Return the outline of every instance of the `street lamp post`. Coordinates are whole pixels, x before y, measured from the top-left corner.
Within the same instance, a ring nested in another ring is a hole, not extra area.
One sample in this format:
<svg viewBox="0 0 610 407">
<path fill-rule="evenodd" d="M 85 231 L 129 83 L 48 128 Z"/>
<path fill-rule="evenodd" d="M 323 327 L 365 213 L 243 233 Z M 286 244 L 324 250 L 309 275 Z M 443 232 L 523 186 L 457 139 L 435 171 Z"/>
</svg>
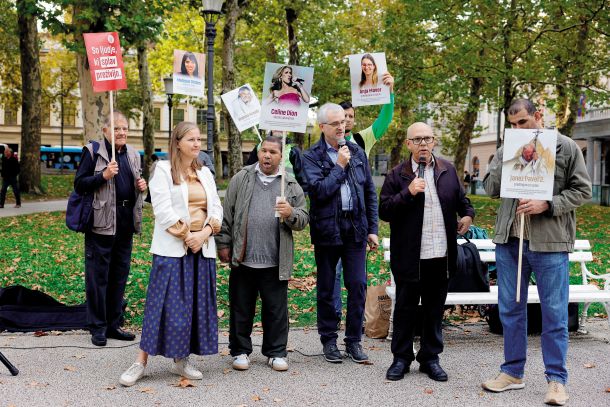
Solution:
<svg viewBox="0 0 610 407">
<path fill-rule="evenodd" d="M 173 79 L 171 75 L 163 79 L 166 93 L 167 97 L 167 102 L 169 110 L 168 135 L 168 144 L 171 139 L 172 127 L 172 118 L 173 96 Z"/>
<path fill-rule="evenodd" d="M 205 30 L 205 36 L 207 39 L 207 97 L 208 105 L 206 117 L 207 129 L 207 153 L 214 163 L 213 153 L 214 153 L 213 143 L 215 123 L 215 112 L 213 90 L 213 69 L 214 43 L 216 35 L 216 30 L 215 25 L 219 18 L 224 0 L 202 0 L 202 8 L 201 13 L 206 23 Z"/>
</svg>

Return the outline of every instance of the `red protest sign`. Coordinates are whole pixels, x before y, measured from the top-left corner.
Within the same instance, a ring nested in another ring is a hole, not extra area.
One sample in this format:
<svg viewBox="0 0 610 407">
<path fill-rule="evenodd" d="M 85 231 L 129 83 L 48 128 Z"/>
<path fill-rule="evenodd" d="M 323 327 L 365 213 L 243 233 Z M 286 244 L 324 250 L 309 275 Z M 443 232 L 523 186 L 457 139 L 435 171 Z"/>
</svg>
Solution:
<svg viewBox="0 0 610 407">
<path fill-rule="evenodd" d="M 105 33 L 87 33 L 83 34 L 91 75 L 94 92 L 102 92 L 123 89 L 127 88 L 123 65 L 121 49 L 117 32 L 107 32 Z"/>
</svg>

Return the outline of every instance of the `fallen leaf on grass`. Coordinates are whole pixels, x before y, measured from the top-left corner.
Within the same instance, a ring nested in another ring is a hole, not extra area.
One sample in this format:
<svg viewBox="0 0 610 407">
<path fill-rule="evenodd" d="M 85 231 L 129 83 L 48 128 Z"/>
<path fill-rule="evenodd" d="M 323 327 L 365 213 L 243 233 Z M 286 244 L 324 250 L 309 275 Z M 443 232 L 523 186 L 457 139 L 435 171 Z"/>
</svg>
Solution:
<svg viewBox="0 0 610 407">
<path fill-rule="evenodd" d="M 430 388 L 426 388 L 424 391 L 425 394 L 433 394 L 433 390 Z"/>
<path fill-rule="evenodd" d="M 290 319 L 289 318 L 289 323 L 292 324 L 296 323 L 297 321 L 298 320 Z"/>
<path fill-rule="evenodd" d="M 144 388 L 139 389 L 139 392 L 147 394 L 154 394 L 155 392 L 156 391 L 152 388 L 148 387 L 144 387 Z"/>
<path fill-rule="evenodd" d="M 116 386 L 112 385 L 107 385 L 109 386 L 105 386 L 104 389 L 107 390 L 115 390 L 116 388 Z"/>
<path fill-rule="evenodd" d="M 172 386 L 181 388 L 196 387 L 190 380 L 184 377 L 181 377 L 178 383 L 172 384 Z"/>
<path fill-rule="evenodd" d="M 587 368 L 594 368 L 595 366 L 596 365 L 591 363 L 588 363 L 584 364 L 584 367 Z"/>
<path fill-rule="evenodd" d="M 68 371 L 73 372 L 77 371 L 77 368 L 73 366 L 66 366 L 65 365 L 64 370 Z"/>
<path fill-rule="evenodd" d="M 255 328 L 262 327 L 262 322 L 259 321 L 259 322 L 254 323 L 253 326 Z"/>
<path fill-rule="evenodd" d="M 217 316 L 218 318 L 222 318 L 224 316 L 225 312 L 224 310 L 218 310 L 217 312 Z"/>
</svg>

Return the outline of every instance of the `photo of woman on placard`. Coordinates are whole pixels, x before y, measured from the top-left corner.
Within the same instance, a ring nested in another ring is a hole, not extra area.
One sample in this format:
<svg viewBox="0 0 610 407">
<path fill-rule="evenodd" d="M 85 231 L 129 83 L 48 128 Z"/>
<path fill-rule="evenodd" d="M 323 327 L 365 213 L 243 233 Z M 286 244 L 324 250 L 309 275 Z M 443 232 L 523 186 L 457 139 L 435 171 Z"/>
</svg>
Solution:
<svg viewBox="0 0 610 407">
<path fill-rule="evenodd" d="M 196 56 L 191 52 L 185 52 L 182 58 L 180 69 L 180 74 L 190 77 L 199 78 L 198 63 Z"/>
<path fill-rule="evenodd" d="M 359 83 L 359 88 L 368 87 L 373 87 L 377 85 L 378 81 L 378 77 L 377 66 L 374 59 L 372 55 L 367 53 L 362 56 L 361 63 L 362 72 L 361 73 L 361 79 Z"/>
<path fill-rule="evenodd" d="M 293 71 L 292 67 L 284 65 L 277 69 L 272 77 L 268 104 L 275 101 L 279 104 L 284 104 L 298 106 L 302 102 L 309 103 L 310 97 L 303 85 L 304 80 L 293 76 Z"/>
</svg>

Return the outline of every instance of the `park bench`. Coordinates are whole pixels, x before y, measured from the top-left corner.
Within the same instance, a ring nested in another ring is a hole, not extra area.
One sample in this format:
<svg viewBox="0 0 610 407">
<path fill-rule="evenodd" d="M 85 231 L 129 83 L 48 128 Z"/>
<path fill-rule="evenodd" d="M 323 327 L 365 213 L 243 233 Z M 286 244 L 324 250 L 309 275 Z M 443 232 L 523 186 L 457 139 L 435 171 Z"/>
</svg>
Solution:
<svg viewBox="0 0 610 407">
<path fill-rule="evenodd" d="M 576 240 L 574 252 L 569 253 L 569 262 L 574 263 L 580 263 L 582 284 L 569 284 L 569 302 L 585 303 L 579 321 L 579 332 L 586 333 L 585 325 L 588 309 L 591 303 L 603 303 L 607 313 L 610 317 L 610 273 L 601 275 L 595 274 L 588 270 L 586 263 L 593 260 L 590 244 L 588 240 Z M 449 292 L 446 301 L 446 305 L 475 305 L 498 304 L 498 286 L 492 285 L 489 292 Z M 477 246 L 482 263 L 495 263 L 495 245 L 491 239 L 469 239 Z M 386 288 L 386 292 L 392 301 L 392 311 L 390 321 L 390 330 L 388 338 L 392 335 L 392 325 L 396 294 L 394 279 L 392 274 L 391 284 Z M 528 303 L 540 303 L 536 286 L 530 285 L 528 289 Z M 382 242 L 384 250 L 384 260 L 390 262 L 390 238 L 384 238 Z M 595 284 L 591 284 L 589 280 L 603 280 L 603 290 Z M 466 242 L 462 239 L 458 239 L 458 245 Z M 608 318 L 609 328 L 610 330 L 610 318 Z"/>
</svg>

